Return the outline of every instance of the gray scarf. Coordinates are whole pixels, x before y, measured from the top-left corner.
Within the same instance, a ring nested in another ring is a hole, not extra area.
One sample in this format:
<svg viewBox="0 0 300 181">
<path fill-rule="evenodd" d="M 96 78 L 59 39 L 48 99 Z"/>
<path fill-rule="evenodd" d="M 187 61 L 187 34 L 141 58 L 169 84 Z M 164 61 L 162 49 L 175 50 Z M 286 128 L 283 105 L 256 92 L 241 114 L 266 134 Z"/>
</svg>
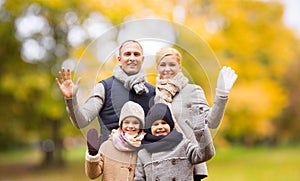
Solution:
<svg viewBox="0 0 300 181">
<path fill-rule="evenodd" d="M 128 75 L 122 70 L 120 66 L 116 66 L 113 73 L 114 77 L 118 80 L 122 82 L 125 88 L 129 90 L 133 89 L 136 93 L 136 94 L 140 94 L 147 93 L 149 92 L 148 88 L 145 85 L 146 79 L 145 72 L 141 70 L 141 71 L 136 74 L 132 75 Z"/>
</svg>

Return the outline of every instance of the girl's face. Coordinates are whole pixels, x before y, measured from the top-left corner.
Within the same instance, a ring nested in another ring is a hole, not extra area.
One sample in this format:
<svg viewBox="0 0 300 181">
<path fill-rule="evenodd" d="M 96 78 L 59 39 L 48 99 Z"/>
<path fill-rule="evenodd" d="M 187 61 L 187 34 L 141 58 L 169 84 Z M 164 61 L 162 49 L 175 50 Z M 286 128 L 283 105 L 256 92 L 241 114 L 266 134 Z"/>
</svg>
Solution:
<svg viewBox="0 0 300 181">
<path fill-rule="evenodd" d="M 151 131 L 152 135 L 157 136 L 163 136 L 167 135 L 170 131 L 170 127 L 168 123 L 166 121 L 162 120 L 157 120 L 153 122 L 151 127 Z"/>
<path fill-rule="evenodd" d="M 159 74 L 161 80 L 162 79 L 170 79 L 177 75 L 177 73 L 181 71 L 181 66 L 179 62 L 178 61 L 178 57 L 173 55 L 169 55 L 169 56 L 164 57 L 159 63 L 157 66 L 157 70 Z"/>
<path fill-rule="evenodd" d="M 122 128 L 121 126 L 122 131 L 130 135 L 134 136 L 138 134 L 140 130 L 140 123 L 139 119 L 135 118 L 137 117 L 130 116 L 126 118 L 122 121 Z"/>
</svg>

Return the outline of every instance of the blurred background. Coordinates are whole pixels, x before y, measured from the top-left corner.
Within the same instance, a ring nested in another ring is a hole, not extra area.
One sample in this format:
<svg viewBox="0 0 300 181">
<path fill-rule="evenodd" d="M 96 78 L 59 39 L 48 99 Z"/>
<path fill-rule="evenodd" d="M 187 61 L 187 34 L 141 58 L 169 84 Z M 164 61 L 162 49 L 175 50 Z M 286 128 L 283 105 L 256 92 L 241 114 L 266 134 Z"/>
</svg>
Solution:
<svg viewBox="0 0 300 181">
<path fill-rule="evenodd" d="M 300 61 L 300 27 L 299 0 L 231 0 L 227 1 L 215 0 L 146 0 L 142 1 L 132 0 L 0 0 L 0 55 L 1 59 L 0 70 L 0 123 L 0 180 L 89 180 L 84 173 L 84 163 L 86 147 L 85 135 L 86 129 L 79 130 L 74 127 L 68 117 L 63 98 L 55 82 L 59 70 L 63 67 L 70 68 L 75 78 L 83 77 L 79 96 L 82 103 L 96 82 L 110 75 L 116 63 L 114 56 L 120 43 L 127 39 L 139 39 L 145 50 L 146 60 L 144 66 L 148 74 L 148 79 L 154 86 L 156 75 L 153 60 L 154 52 L 161 46 L 174 46 L 179 48 L 183 55 L 185 72 L 193 82 L 199 84 L 205 90 L 208 101 L 212 105 L 217 74 L 221 66 L 227 65 L 235 69 L 239 77 L 231 92 L 222 124 L 214 134 L 216 156 L 208 162 L 209 177 L 204 180 L 210 181 L 285 180 L 293 181 L 299 180 L 300 156 L 300 95 L 299 71 Z M 96 120 L 91 126 L 97 126 Z"/>
</svg>

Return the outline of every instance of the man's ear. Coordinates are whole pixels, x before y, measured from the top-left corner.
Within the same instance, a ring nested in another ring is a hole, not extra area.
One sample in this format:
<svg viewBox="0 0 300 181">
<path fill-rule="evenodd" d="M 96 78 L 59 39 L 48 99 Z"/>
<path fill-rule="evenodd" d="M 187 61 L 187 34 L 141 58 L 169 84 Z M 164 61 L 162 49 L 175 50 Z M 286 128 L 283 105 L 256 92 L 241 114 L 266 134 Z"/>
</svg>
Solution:
<svg viewBox="0 0 300 181">
<path fill-rule="evenodd" d="M 142 58 L 142 62 L 144 62 L 144 58 L 145 58 L 143 54 Z"/>
<path fill-rule="evenodd" d="M 120 63 L 121 58 L 122 57 L 118 56 L 117 55 L 118 65 L 122 65 Z"/>
</svg>

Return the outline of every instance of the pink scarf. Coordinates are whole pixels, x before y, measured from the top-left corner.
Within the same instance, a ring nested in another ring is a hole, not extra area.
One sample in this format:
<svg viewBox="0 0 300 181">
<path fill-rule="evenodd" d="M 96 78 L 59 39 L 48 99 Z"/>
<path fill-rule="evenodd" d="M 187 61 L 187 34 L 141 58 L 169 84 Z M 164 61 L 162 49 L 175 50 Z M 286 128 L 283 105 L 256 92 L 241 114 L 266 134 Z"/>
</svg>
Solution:
<svg viewBox="0 0 300 181">
<path fill-rule="evenodd" d="M 141 140 L 142 140 L 145 134 L 144 132 L 140 132 L 140 133 L 134 136 L 127 134 L 124 132 L 119 128 L 118 130 L 112 130 L 111 136 L 113 144 L 118 150 L 123 151 L 134 151 L 138 148 L 139 148 L 141 144 Z"/>
</svg>

